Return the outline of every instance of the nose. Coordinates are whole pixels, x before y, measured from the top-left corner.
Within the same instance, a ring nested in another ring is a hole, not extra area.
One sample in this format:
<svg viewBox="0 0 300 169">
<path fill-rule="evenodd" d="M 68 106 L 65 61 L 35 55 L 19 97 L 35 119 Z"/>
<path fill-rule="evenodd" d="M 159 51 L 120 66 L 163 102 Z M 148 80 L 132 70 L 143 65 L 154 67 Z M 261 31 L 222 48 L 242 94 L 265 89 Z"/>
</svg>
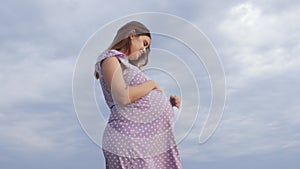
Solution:
<svg viewBox="0 0 300 169">
<path fill-rule="evenodd" d="M 142 48 L 141 50 L 143 54 L 144 53 L 146 52 L 146 48 Z"/>
</svg>

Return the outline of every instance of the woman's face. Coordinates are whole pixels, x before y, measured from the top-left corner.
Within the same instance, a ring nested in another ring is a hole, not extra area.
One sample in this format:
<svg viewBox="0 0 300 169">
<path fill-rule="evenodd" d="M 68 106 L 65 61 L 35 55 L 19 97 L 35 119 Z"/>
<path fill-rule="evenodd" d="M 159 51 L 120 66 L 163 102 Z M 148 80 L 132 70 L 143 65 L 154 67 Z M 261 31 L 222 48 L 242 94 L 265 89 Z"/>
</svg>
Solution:
<svg viewBox="0 0 300 169">
<path fill-rule="evenodd" d="M 128 55 L 129 59 L 132 60 L 137 60 L 139 57 L 140 56 L 145 52 L 146 52 L 146 48 L 148 48 L 150 44 L 151 40 L 150 37 L 149 37 L 145 35 L 141 35 L 139 36 L 135 36 L 131 37 L 131 42 L 130 51 L 131 51 Z"/>
</svg>

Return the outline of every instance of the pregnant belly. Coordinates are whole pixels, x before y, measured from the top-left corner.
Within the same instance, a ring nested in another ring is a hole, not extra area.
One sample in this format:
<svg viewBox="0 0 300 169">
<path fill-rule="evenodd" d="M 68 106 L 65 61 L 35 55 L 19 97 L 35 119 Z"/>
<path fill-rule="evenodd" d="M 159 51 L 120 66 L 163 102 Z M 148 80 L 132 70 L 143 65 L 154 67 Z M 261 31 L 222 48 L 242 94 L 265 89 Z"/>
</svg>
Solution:
<svg viewBox="0 0 300 169">
<path fill-rule="evenodd" d="M 161 91 L 157 90 L 153 90 L 148 93 L 148 94 L 132 103 L 128 105 L 124 106 L 119 105 L 117 106 L 117 110 L 126 118 L 133 121 L 145 123 L 153 121 L 161 117 L 163 113 L 167 113 L 173 110 L 168 100 L 164 94 Z"/>
</svg>

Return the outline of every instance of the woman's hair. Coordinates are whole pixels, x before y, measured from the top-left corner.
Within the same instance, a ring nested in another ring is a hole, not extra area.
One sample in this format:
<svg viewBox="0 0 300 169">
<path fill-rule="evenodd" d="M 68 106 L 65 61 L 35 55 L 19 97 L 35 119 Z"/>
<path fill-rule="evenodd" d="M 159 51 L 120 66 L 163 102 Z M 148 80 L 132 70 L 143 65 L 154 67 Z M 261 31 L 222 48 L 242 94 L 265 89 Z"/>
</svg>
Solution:
<svg viewBox="0 0 300 169">
<path fill-rule="evenodd" d="M 119 29 L 111 44 L 108 49 L 110 50 L 115 49 L 113 50 L 121 51 L 128 55 L 129 54 L 131 53 L 130 49 L 131 41 L 131 36 L 139 36 L 143 35 L 148 36 L 151 40 L 151 36 L 150 32 L 146 26 L 141 23 L 137 21 L 132 21 L 128 23 L 127 23 Z M 130 63 L 138 67 L 140 67 L 145 66 L 148 62 L 148 58 L 150 51 L 150 45 L 143 54 L 136 60 L 129 60 Z M 99 76 L 98 72 L 95 72 L 95 76 L 98 80 Z"/>
</svg>

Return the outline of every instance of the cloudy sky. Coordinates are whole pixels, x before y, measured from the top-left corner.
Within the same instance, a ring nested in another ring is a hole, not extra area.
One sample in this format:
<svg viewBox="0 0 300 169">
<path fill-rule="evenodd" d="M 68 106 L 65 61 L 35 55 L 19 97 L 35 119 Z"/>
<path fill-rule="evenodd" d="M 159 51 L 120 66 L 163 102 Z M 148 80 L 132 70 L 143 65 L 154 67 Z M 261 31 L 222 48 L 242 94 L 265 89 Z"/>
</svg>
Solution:
<svg viewBox="0 0 300 169">
<path fill-rule="evenodd" d="M 235 0 L 225 1 L 183 1 L 160 0 L 148 2 L 136 1 L 111 1 L 103 2 L 94 0 L 88 1 L 69 0 L 51 1 L 23 0 L 25 1 L 2 1 L 0 8 L 1 17 L 0 36 L 0 77 L 1 81 L 0 94 L 0 169 L 17 169 L 21 168 L 32 169 L 51 168 L 64 169 L 68 168 L 79 169 L 89 169 L 104 168 L 104 159 L 100 148 L 82 127 L 74 108 L 72 92 L 73 73 L 81 50 L 91 36 L 102 27 L 114 20 L 134 13 L 145 12 L 163 12 L 183 18 L 199 28 L 207 36 L 214 46 L 223 65 L 226 81 L 226 102 L 222 119 L 216 131 L 210 139 L 203 144 L 198 144 L 198 138 L 209 108 L 210 98 L 210 89 L 204 69 L 199 68 L 199 72 L 194 72 L 200 87 L 201 109 L 198 113 L 198 117 L 187 137 L 178 144 L 185 169 L 196 169 L 200 168 L 213 169 L 223 168 L 228 169 L 252 168 L 263 169 L 267 168 L 280 169 L 284 168 L 293 169 L 299 168 L 300 152 L 300 120 L 299 89 L 300 81 L 297 77 L 300 73 L 300 26 L 299 22 L 300 10 L 300 3 L 295 0 L 282 1 L 278 0 L 242 1 Z M 164 37 L 157 37 L 152 46 L 173 52 L 172 47 L 163 45 Z M 188 113 L 185 118 L 178 118 L 177 124 L 184 126 L 191 117 Z M 98 96 L 100 110 L 105 111 L 104 105 L 100 95 Z M 190 100 L 186 97 L 183 101 L 188 109 Z M 165 87 L 164 77 L 157 77 Z M 196 65 L 190 64 L 190 69 L 197 69 Z M 165 89 L 177 92 L 178 88 Z M 182 60 L 187 59 L 178 53 Z M 97 93 L 102 92 L 96 89 Z"/>
</svg>

